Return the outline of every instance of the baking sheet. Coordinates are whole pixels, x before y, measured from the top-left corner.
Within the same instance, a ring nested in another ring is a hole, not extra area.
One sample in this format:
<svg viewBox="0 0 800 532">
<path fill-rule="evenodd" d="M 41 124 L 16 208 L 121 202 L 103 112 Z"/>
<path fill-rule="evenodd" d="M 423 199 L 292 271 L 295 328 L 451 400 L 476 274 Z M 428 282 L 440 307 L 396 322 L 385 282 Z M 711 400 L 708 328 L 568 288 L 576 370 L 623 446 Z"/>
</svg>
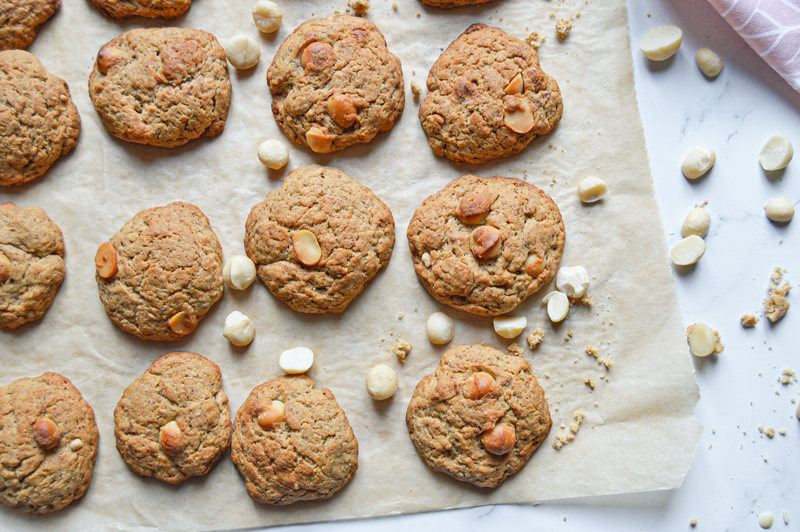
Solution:
<svg viewBox="0 0 800 532">
<path fill-rule="evenodd" d="M 412 0 L 373 0 L 368 15 L 385 34 L 389 48 L 402 61 L 407 91 L 406 110 L 393 129 L 368 144 L 321 156 L 292 145 L 288 167 L 278 172 L 265 169 L 256 158 L 257 144 L 268 138 L 284 139 L 271 115 L 265 72 L 279 44 L 302 20 L 347 11 L 345 1 L 280 2 L 285 20 L 276 35 L 259 36 L 250 16 L 251 3 L 198 0 L 187 14 L 169 24 L 208 30 L 223 41 L 242 32 L 259 40 L 263 58 L 255 69 L 242 73 L 229 68 L 233 86 L 232 106 L 224 134 L 170 150 L 121 142 L 105 132 L 88 97 L 87 80 L 98 48 L 127 29 L 164 24 L 139 18 L 123 25 L 110 22 L 84 0 L 66 2 L 29 48 L 51 72 L 67 79 L 83 122 L 79 146 L 37 181 L 22 187 L 0 190 L 0 200 L 43 207 L 65 233 L 67 276 L 46 318 L 12 332 L 1 331 L 2 383 L 52 370 L 69 377 L 96 411 L 101 438 L 92 484 L 82 500 L 48 517 L 27 516 L 7 508 L 0 509 L 0 530 L 35 530 L 44 526 L 67 530 L 223 529 L 372 516 L 478 505 L 677 488 L 689 467 L 701 428 L 693 413 L 698 391 L 680 317 L 636 104 L 624 0 L 589 1 L 512 0 L 448 11 L 428 8 Z M 442 309 L 457 321 L 454 344 L 482 342 L 504 349 L 512 342 L 495 335 L 490 321 L 437 304 L 416 280 L 405 236 L 408 220 L 422 200 L 464 173 L 522 178 L 546 190 L 560 206 L 568 233 L 563 265 L 582 265 L 589 271 L 594 305 L 573 307 L 566 322 L 552 326 L 540 301 L 552 286 L 529 298 L 511 314 L 528 317 L 528 332 L 543 326 L 546 338 L 538 351 L 524 350 L 546 391 L 554 421 L 552 433 L 522 471 L 493 491 L 476 488 L 426 469 L 405 431 L 404 413 L 416 382 L 434 369 L 444 348 L 428 343 L 424 325 L 427 315 Z M 371 189 L 389 205 L 395 217 L 397 240 L 391 262 L 342 315 L 311 316 L 295 313 L 258 283 L 243 293 L 229 289 L 192 335 L 175 343 L 147 343 L 121 331 L 109 321 L 96 293 L 93 258 L 97 248 L 138 211 L 178 200 L 196 204 L 207 214 L 228 258 L 243 251 L 244 224 L 250 209 L 292 169 L 314 163 L 336 166 Z M 255 385 L 282 374 L 276 362 L 281 351 L 298 345 L 310 347 L 318 357 L 309 375 L 322 387 L 330 388 L 346 411 L 359 442 L 359 469 L 352 482 L 330 501 L 271 508 L 252 502 L 227 453 L 208 475 L 176 486 L 137 477 L 124 465 L 114 446 L 112 412 L 123 390 L 160 355 L 177 349 L 201 353 L 219 364 L 233 415 Z M 416 115 L 419 106 L 408 89 L 411 79 L 424 88 L 428 70 L 443 49 L 473 22 L 490 23 L 522 39 L 534 31 L 547 38 L 539 49 L 543 69 L 557 79 L 564 95 L 564 118 L 554 132 L 532 143 L 522 154 L 482 165 L 457 167 L 433 155 Z M 375 403 L 366 393 L 364 380 L 369 367 L 386 362 L 398 372 L 399 390 L 393 399 Z M 225 317 L 235 309 L 251 316 L 257 328 L 256 339 L 248 348 L 233 347 L 221 335 Z M 611 187 L 608 197 L 596 205 L 581 205 L 575 190 L 580 179 L 590 175 L 601 176 Z M 559 430 L 567 434 L 576 410 L 586 415 L 575 439 L 558 451 L 552 445 Z M 556 19 L 573 17 L 573 31 L 562 44 L 554 37 Z M 389 350 L 397 337 L 414 344 L 404 365 Z M 591 343 L 613 364 L 609 370 L 583 351 Z"/>
</svg>

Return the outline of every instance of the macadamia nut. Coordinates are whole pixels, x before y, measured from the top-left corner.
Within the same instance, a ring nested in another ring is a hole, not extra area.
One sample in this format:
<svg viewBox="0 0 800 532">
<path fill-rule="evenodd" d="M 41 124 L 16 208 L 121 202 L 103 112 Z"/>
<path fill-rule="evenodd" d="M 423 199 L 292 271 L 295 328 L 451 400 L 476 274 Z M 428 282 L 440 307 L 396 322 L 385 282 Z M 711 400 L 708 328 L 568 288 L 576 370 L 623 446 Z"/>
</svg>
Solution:
<svg viewBox="0 0 800 532">
<path fill-rule="evenodd" d="M 446 344 L 451 341 L 454 335 L 454 322 L 448 315 L 442 312 L 437 312 L 430 315 L 426 322 L 426 331 L 430 342 L 437 345 L 441 345 Z"/>
<path fill-rule="evenodd" d="M 696 235 L 691 235 L 677 242 L 670 251 L 670 255 L 673 262 L 679 266 L 686 266 L 696 263 L 703 255 L 705 251 L 705 244 L 703 239 Z"/>
<path fill-rule="evenodd" d="M 682 33 L 680 29 L 673 25 L 663 25 L 655 28 L 646 34 L 642 40 L 640 46 L 642 51 L 647 58 L 654 61 L 664 61 L 676 53 L 680 46 L 682 41 Z"/>
<path fill-rule="evenodd" d="M 696 60 L 699 68 L 704 75 L 710 78 L 716 77 L 720 72 L 723 66 L 723 61 L 718 54 L 708 48 L 701 48 L 696 53 Z"/>
<path fill-rule="evenodd" d="M 523 316 L 519 317 L 495 317 L 493 320 L 493 324 L 495 332 L 502 337 L 510 339 L 519 336 L 527 325 L 527 318 Z"/>
<path fill-rule="evenodd" d="M 271 169 L 277 170 L 284 167 L 287 164 L 289 156 L 289 150 L 285 143 L 272 139 L 268 139 L 261 143 L 258 148 L 258 157 L 262 164 Z"/>
<path fill-rule="evenodd" d="M 711 354 L 715 351 L 716 341 L 716 336 L 711 328 L 707 325 L 703 323 L 695 323 L 689 328 L 688 335 L 688 339 L 691 351 L 697 357 L 705 357 Z"/>
<path fill-rule="evenodd" d="M 787 138 L 782 135 L 773 135 L 763 147 L 759 155 L 759 161 L 762 167 L 766 171 L 775 171 L 785 168 L 789 163 L 793 156 L 793 147 Z"/>
<path fill-rule="evenodd" d="M 258 63 L 261 53 L 258 43 L 250 37 L 243 35 L 237 35 L 229 40 L 225 50 L 228 60 L 235 68 L 242 70 L 250 69 Z"/>
<path fill-rule="evenodd" d="M 274 33 L 279 27 L 282 20 L 282 14 L 278 5 L 271 1 L 267 0 L 259 0 L 255 5 L 253 11 L 253 17 L 255 24 L 260 32 L 265 33 Z"/>
<path fill-rule="evenodd" d="M 687 237 L 694 235 L 704 238 L 706 237 L 710 224 L 710 216 L 704 207 L 698 207 L 689 211 L 681 227 L 681 233 L 683 237 Z"/>
<path fill-rule="evenodd" d="M 560 267 L 557 273 L 556 280 L 557 289 L 571 298 L 580 298 L 584 296 L 588 288 L 590 283 L 588 274 L 584 267 L 580 266 L 574 266 L 572 267 Z"/>
<path fill-rule="evenodd" d="M 289 374 L 301 374 L 307 372 L 313 364 L 314 358 L 314 354 L 309 348 L 303 347 L 298 347 L 284 351 L 280 356 L 279 361 L 279 365 L 282 370 Z"/>
<path fill-rule="evenodd" d="M 587 203 L 593 203 L 598 201 L 604 197 L 608 192 L 608 188 L 605 182 L 601 179 L 597 177 L 586 177 L 578 184 L 578 193 L 582 202 Z"/>
<path fill-rule="evenodd" d="M 226 285 L 237 290 L 244 290 L 250 286 L 256 278 L 256 269 L 254 263 L 249 257 L 242 255 L 236 255 L 227 261 L 223 268 L 223 279 Z"/>
<path fill-rule="evenodd" d="M 543 298 L 542 302 L 546 304 L 548 316 L 552 322 L 556 323 L 564 320 L 568 314 L 569 308 L 569 301 L 567 295 L 558 291 L 552 291 Z"/>
<path fill-rule="evenodd" d="M 684 176 L 688 179 L 694 180 L 705 174 L 714 164 L 716 160 L 715 152 L 709 148 L 701 146 L 697 146 L 692 148 L 683 161 L 681 165 L 681 170 Z"/>
<path fill-rule="evenodd" d="M 224 326 L 223 336 L 230 341 L 233 345 L 240 346 L 249 345 L 253 340 L 255 333 L 255 327 L 251 320 L 245 315 L 238 311 L 234 311 L 227 316 Z"/>
<path fill-rule="evenodd" d="M 765 211 L 766 215 L 771 221 L 781 223 L 789 222 L 793 217 L 795 209 L 791 201 L 785 197 L 777 197 L 769 200 L 765 207 Z"/>
<path fill-rule="evenodd" d="M 396 374 L 393 369 L 386 365 L 380 364 L 370 369 L 367 375 L 366 382 L 366 387 L 369 394 L 373 399 L 380 400 L 385 400 L 394 395 L 398 386 L 398 379 Z"/>
</svg>

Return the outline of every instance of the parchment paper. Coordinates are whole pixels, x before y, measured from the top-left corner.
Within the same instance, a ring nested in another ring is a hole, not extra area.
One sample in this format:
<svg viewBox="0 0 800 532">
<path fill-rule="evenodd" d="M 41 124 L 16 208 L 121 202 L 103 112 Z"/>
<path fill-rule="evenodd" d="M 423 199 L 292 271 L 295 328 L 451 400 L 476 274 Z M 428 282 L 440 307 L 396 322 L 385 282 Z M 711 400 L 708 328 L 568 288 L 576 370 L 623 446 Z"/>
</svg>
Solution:
<svg viewBox="0 0 800 532">
<path fill-rule="evenodd" d="M 345 1 L 281 2 L 284 21 L 277 35 L 260 37 L 251 19 L 252 2 L 199 1 L 173 25 L 209 30 L 222 41 L 242 32 L 259 40 L 262 62 L 249 73 L 231 69 L 233 103 L 223 135 L 170 150 L 136 145 L 114 139 L 102 127 L 88 96 L 87 80 L 98 48 L 128 28 L 163 23 L 138 19 L 121 26 L 105 18 L 85 0 L 67 0 L 30 48 L 50 71 L 67 79 L 83 120 L 78 147 L 40 179 L 24 187 L 0 190 L 0 200 L 42 207 L 63 230 L 66 243 L 67 277 L 44 320 L 1 334 L 2 383 L 52 370 L 70 378 L 95 410 L 101 436 L 94 476 L 84 499 L 49 517 L 27 516 L 7 508 L 0 509 L 0 530 L 66 530 L 221 529 L 370 516 L 478 505 L 678 488 L 691 462 L 701 428 L 692 411 L 699 397 L 674 290 L 635 98 L 625 2 L 510 0 L 449 11 L 427 8 L 413 0 L 374 0 L 367 16 L 385 33 L 389 48 L 401 59 L 407 88 L 412 79 L 424 88 L 428 70 L 443 49 L 473 22 L 488 22 L 522 39 L 535 30 L 547 39 L 539 50 L 543 69 L 557 79 L 564 94 L 564 118 L 554 132 L 533 142 L 521 155 L 478 166 L 455 166 L 432 155 L 417 117 L 418 104 L 407 90 L 406 109 L 394 128 L 368 144 L 321 156 L 292 145 L 287 169 L 267 171 L 256 158 L 256 146 L 266 138 L 284 139 L 271 114 L 265 72 L 279 44 L 303 20 L 347 10 Z M 528 317 L 528 332 L 541 325 L 547 333 L 539 351 L 524 350 L 546 391 L 555 423 L 551 435 L 522 470 L 493 491 L 478 489 L 429 470 L 415 452 L 404 423 L 405 410 L 416 382 L 434 369 L 444 348 L 428 343 L 424 322 L 433 311 L 444 310 L 457 321 L 454 344 L 484 342 L 505 349 L 510 342 L 494 334 L 491 321 L 438 305 L 416 281 L 405 236 L 408 220 L 422 200 L 465 172 L 522 178 L 545 189 L 562 208 L 568 238 L 562 265 L 582 265 L 590 272 L 595 305 L 574 307 L 561 326 L 551 325 L 541 301 L 551 284 L 511 313 Z M 106 316 L 94 282 L 94 251 L 138 211 L 180 200 L 198 205 L 209 217 L 227 257 L 243 252 L 244 223 L 251 207 L 277 187 L 288 170 L 314 162 L 338 167 L 371 189 L 389 205 L 395 217 L 397 240 L 390 264 L 341 315 L 312 316 L 294 313 L 258 282 L 245 292 L 229 290 L 189 337 L 177 343 L 146 343 L 119 330 Z M 282 374 L 276 362 L 281 351 L 294 346 L 309 346 L 318 357 L 309 375 L 321 386 L 331 389 L 347 413 L 359 442 L 359 469 L 352 482 L 330 501 L 274 509 L 252 502 L 227 453 L 208 475 L 176 486 L 138 477 L 125 466 L 114 446 L 112 412 L 125 387 L 162 354 L 175 350 L 197 351 L 219 364 L 233 415 L 255 385 Z M 399 373 L 399 390 L 392 400 L 374 403 L 365 392 L 366 371 L 376 363 L 387 363 Z M 221 336 L 225 316 L 235 309 L 249 315 L 258 327 L 255 341 L 247 348 L 234 348 Z M 597 174 L 610 185 L 609 196 L 598 204 L 582 206 L 575 191 L 579 180 Z M 568 427 L 577 409 L 586 415 L 576 439 L 558 451 L 551 446 L 562 422 Z M 398 336 L 414 344 L 404 366 L 388 350 Z M 561 44 L 555 39 L 555 21 L 577 15 L 571 35 Z M 609 371 L 583 352 L 590 343 L 614 363 Z"/>
</svg>

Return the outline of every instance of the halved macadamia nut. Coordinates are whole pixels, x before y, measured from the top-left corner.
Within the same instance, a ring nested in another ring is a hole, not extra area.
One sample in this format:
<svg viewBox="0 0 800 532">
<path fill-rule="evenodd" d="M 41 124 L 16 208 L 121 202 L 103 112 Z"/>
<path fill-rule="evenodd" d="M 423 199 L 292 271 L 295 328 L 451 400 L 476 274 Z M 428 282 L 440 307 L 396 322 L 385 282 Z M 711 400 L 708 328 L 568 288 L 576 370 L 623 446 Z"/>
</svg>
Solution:
<svg viewBox="0 0 800 532">
<path fill-rule="evenodd" d="M 468 225 L 476 225 L 482 223 L 490 212 L 491 206 L 497 198 L 498 194 L 484 190 L 482 191 L 472 191 L 467 193 L 461 200 L 456 215 L 461 222 Z"/>
<path fill-rule="evenodd" d="M 516 98 L 512 104 L 508 104 L 508 99 L 506 99 L 504 123 L 508 128 L 517 133 L 524 134 L 530 131 L 535 126 L 535 120 L 529 102 L 522 98 Z"/>
<path fill-rule="evenodd" d="M 193 331 L 196 327 L 196 323 L 187 312 L 181 311 L 170 318 L 168 322 L 169 327 L 177 334 L 187 334 Z"/>
<path fill-rule="evenodd" d="M 481 226 L 473 231 L 471 237 L 471 250 L 476 257 L 482 259 L 494 258 L 500 254 L 502 247 L 502 241 L 499 230 L 491 226 Z"/>
<path fill-rule="evenodd" d="M 335 137 L 329 134 L 325 131 L 317 127 L 311 127 L 305 135 L 307 143 L 311 150 L 317 153 L 327 153 L 331 151 L 333 141 Z"/>
<path fill-rule="evenodd" d="M 257 422 L 262 429 L 267 430 L 272 428 L 283 421 L 285 416 L 285 405 L 282 401 L 274 400 L 267 400 L 257 417 Z"/>
<path fill-rule="evenodd" d="M 321 248 L 315 235 L 311 232 L 307 230 L 300 230 L 292 236 L 293 247 L 298 258 L 301 263 L 307 266 L 313 266 L 319 263 L 321 259 Z"/>
<path fill-rule="evenodd" d="M 653 61 L 664 61 L 676 53 L 680 46 L 682 41 L 682 33 L 680 29 L 673 25 L 663 25 L 655 28 L 646 34 L 642 40 L 640 46 L 642 51 L 647 58 Z"/>
<path fill-rule="evenodd" d="M 505 94 L 508 95 L 518 94 L 524 92 L 524 84 L 523 79 L 521 73 L 514 76 L 505 89 Z"/>
</svg>

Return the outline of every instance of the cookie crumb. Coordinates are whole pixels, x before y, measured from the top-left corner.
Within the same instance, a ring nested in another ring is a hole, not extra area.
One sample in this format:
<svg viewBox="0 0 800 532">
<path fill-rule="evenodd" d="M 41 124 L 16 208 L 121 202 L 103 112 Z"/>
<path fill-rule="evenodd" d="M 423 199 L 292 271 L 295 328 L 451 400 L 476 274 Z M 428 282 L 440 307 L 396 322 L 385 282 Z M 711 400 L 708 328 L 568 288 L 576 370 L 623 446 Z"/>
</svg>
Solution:
<svg viewBox="0 0 800 532">
<path fill-rule="evenodd" d="M 416 12 L 416 16 L 417 18 L 421 17 L 421 13 L 420 12 Z"/>
<path fill-rule="evenodd" d="M 572 330 L 568 330 L 564 338 L 565 341 L 568 341 L 573 337 L 574 333 Z"/>
<path fill-rule="evenodd" d="M 587 293 L 579 300 L 580 304 L 581 304 L 585 306 L 592 306 L 594 302 L 594 299 L 592 295 Z"/>
<path fill-rule="evenodd" d="M 785 299 L 792 287 L 788 281 L 783 281 L 785 270 L 777 266 L 771 276 L 771 279 L 768 289 L 769 291 L 768 297 L 764 300 L 763 305 L 769 320 L 774 323 L 782 318 L 786 313 L 791 305 Z"/>
<path fill-rule="evenodd" d="M 364 16 L 370 7 L 369 0 L 349 0 L 348 5 L 353 9 L 354 13 L 358 16 Z"/>
<path fill-rule="evenodd" d="M 403 319 L 404 315 L 404 311 L 403 313 L 402 311 L 398 313 L 398 319 Z"/>
<path fill-rule="evenodd" d="M 593 380 L 589 377 L 585 377 L 584 381 L 586 385 L 593 389 L 595 388 L 595 384 Z"/>
<path fill-rule="evenodd" d="M 519 345 L 515 343 L 513 343 L 508 346 L 508 353 L 513 356 L 522 356 L 524 352 L 523 348 Z"/>
<path fill-rule="evenodd" d="M 538 32 L 532 32 L 524 41 L 533 48 L 537 50 L 539 46 L 546 41 L 546 37 L 538 35 Z"/>
<path fill-rule="evenodd" d="M 690 524 L 691 527 L 696 527 L 698 520 L 696 519 L 691 519 Z"/>
<path fill-rule="evenodd" d="M 763 431 L 765 435 L 767 435 L 770 439 L 774 438 L 775 433 L 775 429 L 771 427 L 769 427 Z"/>
<path fill-rule="evenodd" d="M 569 35 L 573 27 L 571 21 L 566 19 L 559 19 L 556 24 L 555 29 L 557 38 L 559 42 L 563 42 Z"/>
<path fill-rule="evenodd" d="M 410 85 L 411 92 L 414 99 L 417 101 L 422 93 L 422 90 L 418 83 L 414 80 L 411 80 Z"/>
<path fill-rule="evenodd" d="M 757 317 L 751 314 L 744 314 L 740 320 L 742 326 L 746 328 L 750 328 L 754 327 L 757 323 L 758 319 Z"/>
<path fill-rule="evenodd" d="M 395 11 L 399 10 L 398 9 L 398 7 L 397 3 L 393 3 L 392 5 L 392 9 Z"/>
<path fill-rule="evenodd" d="M 594 357 L 594 358 L 598 358 L 599 354 L 599 351 L 597 347 L 593 345 L 587 345 L 585 349 L 586 354 L 587 354 Z"/>
<path fill-rule="evenodd" d="M 787 385 L 797 380 L 795 376 L 794 370 L 787 368 L 782 370 L 782 373 L 779 380 L 782 384 Z"/>
<path fill-rule="evenodd" d="M 543 339 L 544 334 L 544 330 L 541 328 L 537 328 L 525 338 L 531 350 L 534 351 L 538 348 L 541 343 Z"/>
<path fill-rule="evenodd" d="M 396 338 L 393 346 L 390 351 L 395 354 L 398 359 L 401 363 L 405 362 L 406 357 L 412 348 L 412 344 L 411 344 L 400 338 Z"/>
</svg>

